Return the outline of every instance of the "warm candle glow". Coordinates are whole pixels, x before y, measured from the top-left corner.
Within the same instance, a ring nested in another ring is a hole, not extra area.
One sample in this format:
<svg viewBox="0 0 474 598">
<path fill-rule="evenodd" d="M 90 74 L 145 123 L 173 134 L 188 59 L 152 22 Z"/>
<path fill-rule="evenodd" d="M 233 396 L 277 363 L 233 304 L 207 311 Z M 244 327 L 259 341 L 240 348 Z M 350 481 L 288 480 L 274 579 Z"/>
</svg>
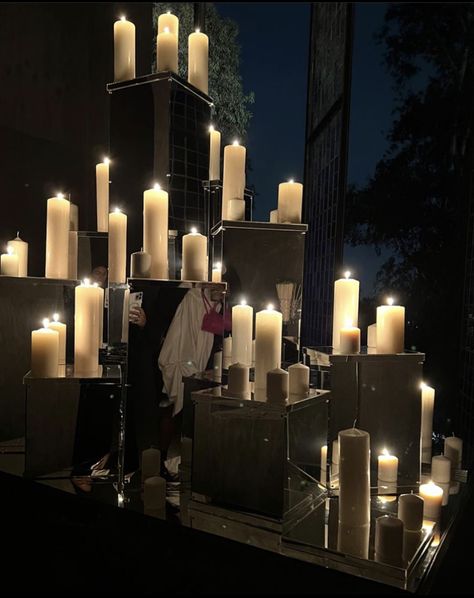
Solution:
<svg viewBox="0 0 474 598">
<path fill-rule="evenodd" d="M 272 305 L 271 303 L 267 305 L 267 310 L 273 310 L 274 308 L 273 303 Z"/>
<path fill-rule="evenodd" d="M 382 455 L 386 456 L 390 456 L 390 455 L 387 449 L 385 447 L 382 451 Z"/>
<path fill-rule="evenodd" d="M 222 264 L 219 262 L 218 262 L 214 265 L 214 269 L 216 269 L 221 270 L 222 268 Z"/>
<path fill-rule="evenodd" d="M 200 33 L 200 28 L 196 28 L 195 31 L 195 33 Z"/>
<path fill-rule="evenodd" d="M 238 146 L 239 144 L 238 140 L 234 140 L 233 142 L 233 146 Z"/>
<path fill-rule="evenodd" d="M 425 382 L 421 382 L 420 385 L 420 389 L 422 390 L 426 388 L 427 388 L 427 384 Z"/>
<path fill-rule="evenodd" d="M 209 132 L 213 132 L 215 130 L 213 125 L 211 124 L 209 127 Z"/>
<path fill-rule="evenodd" d="M 165 27 L 164 29 L 164 33 L 169 33 L 170 31 L 169 27 Z"/>
<path fill-rule="evenodd" d="M 7 246 L 7 251 L 8 255 L 13 255 L 14 252 L 13 247 L 9 246 Z"/>
<path fill-rule="evenodd" d="M 344 277 L 347 279 L 349 279 L 351 275 L 351 272 L 349 271 L 345 271 L 344 273 Z"/>
<path fill-rule="evenodd" d="M 193 229 L 192 227 L 190 231 L 191 233 L 192 234 L 197 234 L 197 228 L 193 227 Z"/>
<path fill-rule="evenodd" d="M 126 16 L 122 15 L 120 18 L 121 21 L 126 21 Z"/>
<path fill-rule="evenodd" d="M 90 279 L 88 278 L 84 278 L 83 282 L 82 283 L 83 285 L 88 286 L 90 285 Z"/>
<path fill-rule="evenodd" d="M 103 162 L 103 163 L 107 165 L 110 164 L 110 159 L 108 157 L 104 157 Z"/>
<path fill-rule="evenodd" d="M 290 179 L 289 180 L 288 182 L 291 184 L 294 184 L 294 179 L 292 178 Z"/>
<path fill-rule="evenodd" d="M 155 183 L 154 186 L 154 190 L 158 190 L 157 191 L 161 190 L 161 187 L 159 183 Z"/>
<path fill-rule="evenodd" d="M 114 213 L 121 213 L 121 209 L 119 207 L 115 207 L 114 209 Z"/>
<path fill-rule="evenodd" d="M 56 322 L 60 321 L 59 320 L 59 314 L 57 313 L 56 312 L 53 316 L 53 320 Z"/>
<path fill-rule="evenodd" d="M 171 14 L 171 11 L 169 10 L 168 9 L 167 14 Z"/>
<path fill-rule="evenodd" d="M 394 298 L 392 297 L 388 297 L 387 299 L 387 303 L 390 307 L 391 306 L 394 304 Z"/>
<path fill-rule="evenodd" d="M 42 320 L 43 328 L 48 328 L 49 326 L 49 319 L 47 318 L 45 318 Z"/>
<path fill-rule="evenodd" d="M 56 196 L 58 199 L 62 199 L 64 198 L 64 194 L 59 192 L 59 193 L 56 194 Z"/>
<path fill-rule="evenodd" d="M 240 302 L 241 305 L 247 305 L 247 302 L 245 298 L 242 298 Z"/>
</svg>

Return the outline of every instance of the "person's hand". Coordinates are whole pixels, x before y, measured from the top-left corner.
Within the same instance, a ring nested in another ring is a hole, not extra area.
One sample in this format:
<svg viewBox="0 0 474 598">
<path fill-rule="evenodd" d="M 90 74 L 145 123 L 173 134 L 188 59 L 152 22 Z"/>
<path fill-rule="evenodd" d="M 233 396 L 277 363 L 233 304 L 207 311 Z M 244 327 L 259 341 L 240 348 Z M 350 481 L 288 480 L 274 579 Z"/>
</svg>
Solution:
<svg viewBox="0 0 474 598">
<path fill-rule="evenodd" d="M 137 325 L 142 328 L 146 325 L 146 315 L 144 311 L 141 307 L 133 307 L 130 311 L 130 322 Z"/>
</svg>

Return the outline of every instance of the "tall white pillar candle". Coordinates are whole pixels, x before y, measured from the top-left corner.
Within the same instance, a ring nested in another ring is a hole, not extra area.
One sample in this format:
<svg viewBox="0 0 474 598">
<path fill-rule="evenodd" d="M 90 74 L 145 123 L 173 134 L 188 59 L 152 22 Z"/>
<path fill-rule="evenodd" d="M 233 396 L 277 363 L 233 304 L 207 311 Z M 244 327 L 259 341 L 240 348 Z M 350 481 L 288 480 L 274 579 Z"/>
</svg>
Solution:
<svg viewBox="0 0 474 598">
<path fill-rule="evenodd" d="M 168 224 L 169 202 L 168 193 L 161 189 L 160 185 L 155 184 L 153 189 L 146 190 L 143 195 L 144 207 L 143 216 L 144 220 L 143 233 L 143 250 L 151 255 L 151 264 L 150 277 L 156 279 L 168 279 L 169 274 L 168 265 Z"/>
<path fill-rule="evenodd" d="M 131 278 L 149 278 L 151 270 L 151 255 L 143 250 L 139 252 L 135 252 L 131 254 L 130 273 Z"/>
<path fill-rule="evenodd" d="M 167 12 L 159 15 L 158 20 L 158 34 L 164 32 L 166 27 L 173 34 L 179 39 L 179 20 L 177 16 L 172 14 L 171 12 Z"/>
<path fill-rule="evenodd" d="M 45 278 L 67 279 L 69 263 L 68 255 L 69 239 L 70 217 L 70 203 L 61 193 L 56 196 L 47 200 L 47 219 L 46 242 L 46 255 Z"/>
<path fill-rule="evenodd" d="M 232 336 L 229 335 L 223 339 L 223 368 L 228 370 L 232 362 L 232 353 L 233 341 Z"/>
<path fill-rule="evenodd" d="M 302 397 L 308 394 L 310 386 L 310 371 L 309 367 L 301 363 L 297 363 L 288 367 L 289 381 L 289 394 Z"/>
<path fill-rule="evenodd" d="M 223 182 L 222 211 L 222 220 L 228 219 L 229 205 L 229 200 L 236 198 L 244 200 L 245 180 L 245 170 L 246 148 L 238 144 L 235 140 L 232 145 L 225 146 L 224 151 Z"/>
<path fill-rule="evenodd" d="M 19 235 L 18 231 L 15 238 L 8 242 L 8 246 L 12 248 L 14 254 L 18 255 L 18 277 L 28 277 L 28 243 L 22 240 Z"/>
<path fill-rule="evenodd" d="M 214 264 L 212 271 L 212 282 L 221 282 L 222 276 L 222 265 L 219 261 L 218 263 Z"/>
<path fill-rule="evenodd" d="M 359 281 L 350 278 L 350 272 L 346 272 L 344 278 L 336 280 L 334 286 L 334 300 L 333 323 L 333 347 L 334 351 L 339 351 L 340 347 L 340 332 L 342 328 L 349 326 L 356 327 L 358 323 L 359 295 Z"/>
<path fill-rule="evenodd" d="M 58 376 L 59 367 L 59 336 L 58 332 L 49 328 L 49 322 L 46 318 L 43 322 L 43 328 L 33 331 L 31 337 L 31 371 L 33 376 L 39 378 L 53 378 Z"/>
<path fill-rule="evenodd" d="M 161 471 L 161 451 L 154 447 L 151 447 L 142 451 L 141 476 L 142 483 L 147 479 L 154 476 L 159 476 Z"/>
<path fill-rule="evenodd" d="M 339 431 L 339 521 L 344 524 L 357 527 L 366 525 L 370 523 L 370 436 L 368 432 L 355 428 Z"/>
<path fill-rule="evenodd" d="M 303 184 L 294 182 L 292 178 L 290 181 L 279 184 L 278 193 L 278 221 L 281 223 L 301 223 L 303 188 Z"/>
<path fill-rule="evenodd" d="M 402 353 L 404 350 L 405 309 L 403 306 L 393 305 L 394 300 L 388 297 L 387 302 L 389 304 L 377 307 L 377 353 L 389 354 L 398 353 Z"/>
<path fill-rule="evenodd" d="M 99 363 L 98 359 L 100 327 L 99 304 L 99 289 L 90 284 L 88 280 L 85 281 L 75 288 L 75 315 L 74 338 L 74 369 L 76 375 L 94 375 L 98 370 Z"/>
<path fill-rule="evenodd" d="M 120 20 L 114 23 L 114 81 L 121 81 L 135 79 L 135 25 L 122 16 Z"/>
<path fill-rule="evenodd" d="M 424 499 L 424 518 L 429 519 L 436 519 L 440 517 L 443 495 L 443 490 L 432 481 L 428 482 L 430 483 L 420 485 L 419 495 Z"/>
<path fill-rule="evenodd" d="M 19 257 L 14 251 L 12 247 L 8 246 L 7 249 L 7 253 L 1 255 L 0 262 L 0 274 L 6 276 L 19 277 Z"/>
<path fill-rule="evenodd" d="M 422 456 L 422 463 L 431 463 L 432 445 L 432 431 L 435 396 L 435 389 L 423 383 L 421 385 L 421 434 Z"/>
<path fill-rule="evenodd" d="M 67 325 L 59 321 L 59 314 L 53 314 L 53 321 L 49 323 L 49 328 L 58 332 L 59 338 L 58 361 L 59 365 L 66 365 L 66 347 L 67 329 Z"/>
<path fill-rule="evenodd" d="M 255 369 L 255 387 L 265 390 L 267 382 L 267 372 L 281 367 L 282 333 L 282 314 L 274 310 L 272 305 L 268 305 L 267 309 L 257 312 L 256 318 Z"/>
<path fill-rule="evenodd" d="M 252 360 L 252 347 L 253 325 L 253 308 L 246 304 L 245 300 L 242 300 L 240 305 L 235 305 L 232 309 L 232 363 L 239 362 L 246 365 L 251 366 Z"/>
<path fill-rule="evenodd" d="M 270 212 L 269 222 L 271 223 L 278 223 L 279 221 L 278 213 L 278 209 L 276 209 L 271 211 Z"/>
<path fill-rule="evenodd" d="M 104 158 L 103 162 L 96 165 L 96 201 L 97 223 L 97 232 L 108 232 L 109 203 L 109 177 L 110 179 L 109 166 L 110 162 L 109 158 Z"/>
<path fill-rule="evenodd" d="M 367 346 L 370 348 L 376 348 L 377 334 L 377 326 L 375 323 L 367 327 Z"/>
<path fill-rule="evenodd" d="M 452 474 L 456 469 L 460 469 L 462 464 L 462 452 L 463 444 L 462 439 L 454 436 L 446 437 L 444 443 L 444 455 L 449 458 L 452 464 Z"/>
<path fill-rule="evenodd" d="M 398 517 L 404 524 L 406 530 L 413 531 L 418 531 L 422 529 L 423 523 L 423 518 L 424 502 L 423 498 L 415 494 L 403 494 L 399 496 L 398 507 Z"/>
<path fill-rule="evenodd" d="M 347 525 L 339 520 L 337 534 L 337 550 L 345 554 L 349 554 L 359 558 L 367 560 L 369 555 L 370 524 L 367 524 L 360 526 Z"/>
<path fill-rule="evenodd" d="M 168 27 L 165 27 L 163 32 L 159 33 L 157 37 L 157 68 L 158 72 L 167 71 L 178 72 L 178 37 L 172 33 Z"/>
<path fill-rule="evenodd" d="M 198 28 L 195 32 L 190 34 L 188 38 L 188 82 L 196 87 L 201 91 L 207 95 L 208 93 L 208 66 L 209 44 L 208 36 L 201 32 Z"/>
<path fill-rule="evenodd" d="M 207 260 L 207 237 L 198 233 L 196 229 L 191 229 L 190 233 L 183 236 L 182 241 L 182 280 L 194 280 L 198 281 L 207 280 L 207 273 L 208 269 Z"/>
<path fill-rule="evenodd" d="M 356 327 L 343 327 L 340 332 L 340 341 L 339 352 L 342 354 L 356 354 L 360 353 L 360 329 Z"/>
<path fill-rule="evenodd" d="M 109 283 L 126 283 L 126 257 L 127 253 L 126 249 L 127 243 L 127 215 L 123 213 L 116 207 L 115 211 L 109 214 L 108 254 L 108 273 Z"/>
<path fill-rule="evenodd" d="M 210 148 L 209 171 L 209 181 L 215 181 L 220 180 L 220 160 L 221 138 L 221 133 L 218 131 L 211 125 L 209 128 L 210 138 Z"/>
<path fill-rule="evenodd" d="M 388 451 L 385 448 L 382 453 L 378 458 L 378 479 L 384 482 L 394 483 L 397 482 L 398 474 L 398 459 L 396 456 L 390 455 Z"/>
<path fill-rule="evenodd" d="M 451 476 L 451 463 L 450 459 L 441 455 L 432 457 L 431 468 L 431 478 L 435 484 L 442 488 L 443 492 L 443 497 L 442 506 L 448 505 Z"/>
<path fill-rule="evenodd" d="M 289 391 L 289 377 L 288 372 L 280 368 L 276 368 L 267 372 L 267 383 L 266 387 L 267 401 L 270 403 L 284 403 L 288 397 Z"/>
<path fill-rule="evenodd" d="M 382 515 L 376 519 L 375 548 L 375 561 L 382 562 L 392 566 L 399 567 L 403 567 L 403 538 L 404 526 L 402 521 L 394 516 L 386 515 Z"/>
<path fill-rule="evenodd" d="M 250 389 L 249 366 L 241 363 L 234 363 L 229 367 L 228 378 L 228 393 L 233 396 L 244 399 L 246 398 L 250 398 Z"/>
</svg>

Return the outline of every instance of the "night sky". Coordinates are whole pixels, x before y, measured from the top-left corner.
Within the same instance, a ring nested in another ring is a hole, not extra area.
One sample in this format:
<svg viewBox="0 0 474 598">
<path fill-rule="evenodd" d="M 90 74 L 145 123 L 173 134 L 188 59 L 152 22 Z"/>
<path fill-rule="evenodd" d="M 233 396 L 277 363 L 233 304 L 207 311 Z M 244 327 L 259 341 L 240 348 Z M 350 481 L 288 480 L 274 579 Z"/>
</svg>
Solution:
<svg viewBox="0 0 474 598">
<path fill-rule="evenodd" d="M 249 184 L 254 184 L 258 193 L 254 218 L 258 220 L 268 220 L 268 212 L 277 206 L 277 183 L 292 177 L 303 181 L 307 75 L 310 21 L 310 3 L 216 3 L 219 13 L 236 21 L 239 26 L 239 41 L 241 45 L 241 72 L 245 91 L 255 91 L 255 103 L 251 108 L 253 113 L 247 143 L 252 169 L 247 175 Z M 383 48 L 376 44 L 373 35 L 382 25 L 387 4 L 357 3 L 355 12 L 350 136 L 348 182 L 362 184 L 372 175 L 376 164 L 387 147 L 385 134 L 391 124 L 394 99 L 391 79 L 382 66 Z M 345 248 L 346 266 L 353 270 L 361 282 L 361 295 L 371 295 L 376 273 L 385 256 L 377 257 L 372 247 Z"/>
</svg>

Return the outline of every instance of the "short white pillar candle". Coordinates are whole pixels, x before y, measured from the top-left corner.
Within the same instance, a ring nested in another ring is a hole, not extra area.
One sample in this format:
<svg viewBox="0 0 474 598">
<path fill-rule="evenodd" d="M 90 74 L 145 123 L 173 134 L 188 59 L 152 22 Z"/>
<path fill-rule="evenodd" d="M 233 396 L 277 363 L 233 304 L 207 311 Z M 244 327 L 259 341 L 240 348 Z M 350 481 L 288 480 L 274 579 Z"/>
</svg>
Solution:
<svg viewBox="0 0 474 598">
<path fill-rule="evenodd" d="M 396 517 L 388 515 L 384 515 L 376 518 L 375 549 L 375 561 L 382 562 L 397 567 L 403 567 L 403 539 L 404 525 L 402 521 Z"/>
<path fill-rule="evenodd" d="M 12 248 L 14 254 L 18 255 L 18 260 L 19 264 L 18 269 L 18 277 L 28 277 L 28 243 L 22 240 L 19 235 L 19 232 L 17 232 L 17 237 L 8 242 L 8 246 Z"/>
<path fill-rule="evenodd" d="M 404 524 L 406 530 L 411 531 L 418 531 L 422 529 L 423 523 L 424 500 L 422 497 L 415 494 L 403 494 L 399 496 L 398 507 L 398 517 Z"/>
<path fill-rule="evenodd" d="M 272 223 L 278 223 L 279 221 L 278 213 L 278 209 L 277 209 L 270 211 L 269 222 Z"/>
<path fill-rule="evenodd" d="M 278 194 L 278 215 L 280 223 L 301 223 L 303 189 L 303 185 L 294 181 L 292 178 L 287 182 L 279 183 Z"/>
<path fill-rule="evenodd" d="M 420 485 L 419 495 L 424 499 L 424 517 L 428 519 L 436 519 L 440 516 L 443 497 L 443 489 L 437 485 L 432 480 L 429 483 Z"/>
<path fill-rule="evenodd" d="M 451 460 L 452 479 L 453 478 L 454 470 L 461 468 L 462 462 L 462 454 L 463 442 L 461 438 L 455 437 L 453 434 L 453 436 L 445 438 L 444 445 L 444 456 Z"/>
<path fill-rule="evenodd" d="M 387 300 L 387 305 L 377 306 L 377 353 L 390 354 L 402 353 L 404 349 L 405 317 L 405 308 L 402 306 L 394 305 L 394 299 L 390 297 Z"/>
<path fill-rule="evenodd" d="M 382 454 L 378 456 L 378 479 L 382 481 L 392 483 L 397 482 L 398 472 L 398 459 L 396 456 L 390 455 L 387 449 L 383 449 Z"/>
<path fill-rule="evenodd" d="M 7 253 L 1 255 L 0 262 L 0 271 L 1 275 L 15 277 L 19 277 L 19 255 L 15 254 L 13 249 L 10 245 L 7 248 Z"/>
<path fill-rule="evenodd" d="M 445 456 L 439 455 L 432 458 L 431 467 L 431 478 L 443 491 L 443 497 L 442 506 L 448 505 L 451 476 L 451 460 Z"/>
<path fill-rule="evenodd" d="M 288 367 L 289 381 L 289 394 L 297 396 L 305 396 L 308 394 L 310 386 L 310 368 L 302 363 L 296 363 Z"/>
<path fill-rule="evenodd" d="M 182 241 L 182 280 L 189 280 L 202 281 L 208 279 L 207 248 L 207 237 L 197 232 L 196 228 L 192 228 L 190 233 L 183 236 Z"/>
<path fill-rule="evenodd" d="M 356 527 L 365 525 L 370 523 L 370 436 L 368 432 L 355 428 L 351 428 L 339 432 L 339 522 Z"/>
<path fill-rule="evenodd" d="M 178 72 L 178 37 L 170 31 L 169 27 L 165 27 L 163 31 L 158 33 L 156 41 L 157 67 L 158 72 L 167 71 Z"/>
<path fill-rule="evenodd" d="M 288 397 L 289 383 L 289 377 L 288 372 L 280 368 L 275 368 L 267 373 L 267 399 L 269 403 L 284 403 Z"/>
<path fill-rule="evenodd" d="M 53 316 L 53 321 L 49 323 L 49 328 L 58 332 L 59 336 L 59 341 L 58 364 L 61 365 L 66 365 L 66 347 L 67 329 L 67 325 L 59 321 L 59 314 L 55 313 Z"/>
<path fill-rule="evenodd" d="M 31 372 L 33 377 L 40 378 L 54 378 L 58 376 L 59 366 L 59 333 L 49 328 L 49 319 L 43 319 L 43 328 L 33 331 L 31 335 Z"/>
<path fill-rule="evenodd" d="M 370 348 L 376 348 L 377 344 L 377 327 L 376 323 L 375 323 L 367 327 L 367 346 Z"/>
<path fill-rule="evenodd" d="M 230 365 L 228 373 L 228 393 L 232 396 L 239 398 L 250 398 L 249 366 L 241 363 L 235 363 Z"/>
<path fill-rule="evenodd" d="M 360 353 L 360 329 L 352 326 L 348 326 L 341 329 L 340 334 L 340 343 L 339 352 L 342 354 L 356 354 Z"/>
<path fill-rule="evenodd" d="M 222 274 L 222 265 L 219 261 L 213 266 L 212 271 L 212 282 L 216 282 L 217 283 L 221 282 Z"/>
<path fill-rule="evenodd" d="M 151 262 L 152 264 L 151 255 L 147 252 L 145 252 L 142 247 L 142 251 L 131 253 L 130 274 L 131 278 L 149 278 L 151 273 Z"/>
</svg>

